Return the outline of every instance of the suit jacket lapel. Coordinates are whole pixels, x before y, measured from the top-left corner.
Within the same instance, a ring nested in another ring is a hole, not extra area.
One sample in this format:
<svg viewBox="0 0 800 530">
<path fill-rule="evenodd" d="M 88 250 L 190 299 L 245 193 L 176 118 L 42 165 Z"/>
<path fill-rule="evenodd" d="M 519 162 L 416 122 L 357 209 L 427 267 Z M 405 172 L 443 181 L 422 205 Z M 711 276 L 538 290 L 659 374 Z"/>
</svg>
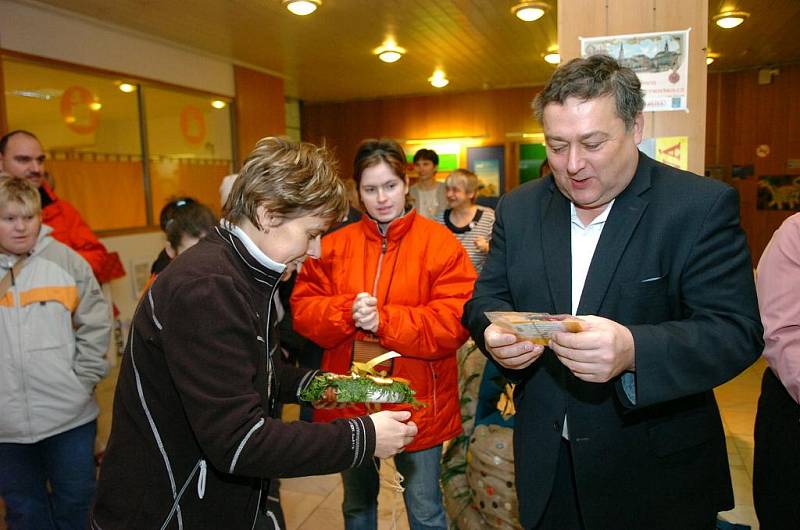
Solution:
<svg viewBox="0 0 800 530">
<path fill-rule="evenodd" d="M 542 250 L 548 284 L 555 312 L 561 314 L 571 314 L 571 285 L 570 204 L 551 180 L 550 186 L 552 193 L 544 196 L 540 205 L 542 214 L 541 224 Z"/>
<path fill-rule="evenodd" d="M 640 195 L 650 187 L 651 179 L 652 160 L 640 153 L 639 163 L 633 179 L 630 184 L 616 199 L 607 219 L 590 265 L 577 313 L 597 315 L 620 260 L 634 231 L 649 203 Z"/>
</svg>

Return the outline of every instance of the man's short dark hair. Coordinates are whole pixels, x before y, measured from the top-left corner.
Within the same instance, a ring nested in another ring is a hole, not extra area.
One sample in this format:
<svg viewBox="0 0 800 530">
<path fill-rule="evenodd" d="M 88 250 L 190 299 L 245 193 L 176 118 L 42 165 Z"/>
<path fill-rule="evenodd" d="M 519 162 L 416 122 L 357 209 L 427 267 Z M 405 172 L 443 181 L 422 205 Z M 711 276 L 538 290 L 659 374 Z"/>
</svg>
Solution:
<svg viewBox="0 0 800 530">
<path fill-rule="evenodd" d="M 437 167 L 439 163 L 439 155 L 433 150 L 424 148 L 417 151 L 414 156 L 413 161 L 416 164 L 420 160 L 427 160 L 432 162 Z"/>
<path fill-rule="evenodd" d="M 8 143 L 11 137 L 20 134 L 28 136 L 33 139 L 38 141 L 38 138 L 34 134 L 29 132 L 25 130 L 18 129 L 10 132 L 0 138 L 0 154 L 4 154 Z"/>
<path fill-rule="evenodd" d="M 544 88 L 535 98 L 532 105 L 537 120 L 541 123 L 546 105 L 552 103 L 564 104 L 568 98 L 573 97 L 582 100 L 589 100 L 609 95 L 614 97 L 617 114 L 623 121 L 628 131 L 633 127 L 636 117 L 644 108 L 644 97 L 639 79 L 631 69 L 620 65 L 615 59 L 606 55 L 593 55 L 586 58 L 575 58 L 556 70 Z"/>
</svg>

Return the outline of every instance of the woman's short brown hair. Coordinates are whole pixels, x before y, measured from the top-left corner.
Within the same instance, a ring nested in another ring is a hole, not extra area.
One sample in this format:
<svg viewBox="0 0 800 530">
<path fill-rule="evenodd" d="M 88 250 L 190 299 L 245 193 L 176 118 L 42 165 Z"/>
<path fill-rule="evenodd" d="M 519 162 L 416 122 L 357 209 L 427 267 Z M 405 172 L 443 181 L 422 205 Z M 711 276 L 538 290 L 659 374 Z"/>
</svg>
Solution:
<svg viewBox="0 0 800 530">
<path fill-rule="evenodd" d="M 286 138 L 268 137 L 260 140 L 245 161 L 241 170 L 223 207 L 222 216 L 231 223 L 238 224 L 245 218 L 258 228 L 262 228 L 258 221 L 258 208 L 263 205 L 272 212 L 287 217 L 297 217 L 310 213 L 335 221 L 343 219 L 348 211 L 348 203 L 345 188 L 338 176 L 336 161 L 328 149 L 304 142 L 298 143 Z"/>
<path fill-rule="evenodd" d="M 29 181 L 25 178 L 18 178 L 2 173 L 0 176 L 0 207 L 5 207 L 11 203 L 16 203 L 22 206 L 26 214 L 35 215 L 39 215 L 41 211 L 41 197 L 37 188 Z"/>
</svg>

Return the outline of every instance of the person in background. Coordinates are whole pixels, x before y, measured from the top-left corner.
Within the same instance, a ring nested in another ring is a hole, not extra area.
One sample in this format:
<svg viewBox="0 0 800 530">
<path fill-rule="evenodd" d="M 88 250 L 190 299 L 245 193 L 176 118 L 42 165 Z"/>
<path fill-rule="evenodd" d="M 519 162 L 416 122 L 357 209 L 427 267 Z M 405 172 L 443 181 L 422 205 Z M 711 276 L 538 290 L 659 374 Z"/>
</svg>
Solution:
<svg viewBox="0 0 800 530">
<path fill-rule="evenodd" d="M 142 291 L 144 293 L 148 290 L 159 273 L 176 257 L 193 246 L 209 233 L 217 223 L 214 213 L 206 206 L 189 197 L 182 197 L 169 201 L 161 211 L 160 222 L 166 237 L 165 247 L 160 253 L 151 268 L 151 276 Z"/>
<path fill-rule="evenodd" d="M 162 232 L 166 233 L 167 222 L 171 219 L 173 214 L 179 207 L 195 201 L 195 199 L 188 197 L 179 197 L 170 200 L 163 206 L 159 214 L 159 225 Z M 148 287 L 157 274 L 161 272 L 170 262 L 172 258 L 168 252 L 166 246 L 159 253 L 156 259 L 151 266 L 151 278 L 146 287 Z"/>
<path fill-rule="evenodd" d="M 384 411 L 324 424 L 300 422 L 285 424 L 275 415 L 279 402 L 296 401 L 317 372 L 283 364 L 276 327 L 276 311 L 272 299 L 281 278 L 290 275 L 306 258 L 320 255 L 320 238 L 331 223 L 343 217 L 348 204 L 331 155 L 325 148 L 278 138 L 264 138 L 246 160 L 223 209 L 223 220 L 208 236 L 177 257 L 158 277 L 134 315 L 116 389 L 111 436 L 100 471 L 97 499 L 93 510 L 92 527 L 106 529 L 192 528 L 275 529 L 278 521 L 267 500 L 271 479 L 333 473 L 395 454 L 412 441 L 417 431 L 407 411 Z"/>
<path fill-rule="evenodd" d="M 546 157 L 540 166 L 539 171 L 539 178 L 543 178 L 548 176 L 552 174 L 552 169 L 547 158 Z"/>
<path fill-rule="evenodd" d="M 737 192 L 728 185 L 656 162 L 638 151 L 644 128 L 644 97 L 637 74 L 606 55 L 596 55 L 562 64 L 534 100 L 534 111 L 542 125 L 553 175 L 527 183 L 504 195 L 497 208 L 490 252 L 462 319 L 481 348 L 515 387 L 514 455 L 521 524 L 526 528 L 580 530 L 707 530 L 715 527 L 717 512 L 733 508 L 734 500 L 723 428 L 713 390 L 753 364 L 764 346 L 747 241 L 740 224 Z M 514 311 L 580 315 L 581 331 L 553 333 L 545 346 L 520 339 L 487 320 L 486 311 Z"/>
<path fill-rule="evenodd" d="M 768 365 L 763 377 L 755 425 L 755 443 L 753 473 L 754 506 L 762 530 L 780 530 L 800 527 L 800 498 L 797 487 L 800 479 L 800 213 L 788 217 L 774 234 L 759 261 L 757 272 L 757 293 L 764 331 L 765 346 L 763 353 Z"/>
<path fill-rule="evenodd" d="M 41 200 L 42 223 L 53 228 L 51 236 L 76 251 L 89 262 L 99 283 L 105 283 L 125 275 L 125 271 L 116 253 L 109 253 L 82 218 L 79 212 L 68 202 L 56 196 L 45 179 L 45 155 L 40 143 L 34 134 L 23 130 L 16 130 L 8 133 L 0 139 L 0 169 L 17 178 L 26 178 L 38 189 Z"/>
<path fill-rule="evenodd" d="M 0 412 L 0 497 L 4 498 L 6 526 L 10 530 L 84 529 L 88 527 L 88 514 L 95 490 L 95 471 L 94 449 L 98 409 L 93 389 L 109 369 L 104 355 L 110 340 L 111 324 L 109 309 L 89 264 L 79 254 L 52 238 L 52 228 L 41 223 L 41 204 L 39 192 L 29 180 L 5 176 L 0 178 Z"/>
<path fill-rule="evenodd" d="M 446 191 L 445 184 L 437 181 L 436 177 L 439 161 L 439 155 L 432 149 L 420 149 L 415 154 L 413 160 L 419 181 L 410 188 L 410 194 L 415 208 L 420 215 L 432 219 L 443 212 L 447 205 Z"/>
<path fill-rule="evenodd" d="M 492 229 L 495 219 L 493 210 L 479 206 L 475 203 L 480 179 L 472 172 L 465 169 L 457 169 L 449 174 L 445 182 L 446 188 L 446 195 L 449 208 L 436 216 L 435 220 L 444 225 L 454 234 L 464 247 L 477 272 L 480 273 L 484 262 L 489 251 Z"/>
<path fill-rule="evenodd" d="M 362 214 L 359 195 L 356 183 L 352 178 L 344 179 L 345 188 L 347 192 L 349 207 L 347 218 L 341 223 L 331 228 L 330 232 L 347 225 L 360 220 L 363 214 Z"/>
<path fill-rule="evenodd" d="M 365 361 L 392 349 L 402 355 L 380 369 L 393 376 L 409 381 L 423 407 L 414 410 L 412 417 L 419 427 L 419 436 L 394 459 L 398 471 L 404 476 L 404 498 L 411 529 L 447 528 L 438 479 L 443 443 L 461 433 L 455 352 L 468 336 L 459 321 L 464 302 L 469 298 L 476 275 L 462 246 L 443 226 L 423 217 L 407 204 L 408 184 L 404 151 L 394 140 L 366 140 L 359 145 L 354 163 L 354 175 L 366 213 L 361 220 L 324 237 L 321 259 L 304 263 L 291 298 L 295 330 L 325 348 L 321 369 L 338 374 L 349 374 L 354 359 Z M 377 501 L 380 477 L 376 465 L 368 462 L 343 472 L 344 492 L 343 510 L 346 529 L 375 529 L 377 525 Z M 365 413 L 364 404 L 344 409 L 315 411 L 315 420 L 328 421 Z M 409 405 L 389 405 L 389 410 L 409 410 Z"/>
<path fill-rule="evenodd" d="M 224 177 L 220 185 L 219 189 L 221 204 L 225 204 L 235 181 L 238 176 L 239 175 L 234 173 Z"/>
</svg>

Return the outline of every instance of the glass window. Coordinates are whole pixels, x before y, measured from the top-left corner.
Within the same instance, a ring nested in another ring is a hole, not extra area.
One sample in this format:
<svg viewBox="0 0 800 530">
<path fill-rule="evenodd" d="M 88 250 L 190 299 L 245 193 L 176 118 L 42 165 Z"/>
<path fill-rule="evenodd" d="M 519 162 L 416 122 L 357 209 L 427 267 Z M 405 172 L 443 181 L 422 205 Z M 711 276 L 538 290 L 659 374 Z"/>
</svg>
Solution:
<svg viewBox="0 0 800 530">
<path fill-rule="evenodd" d="M 9 130 L 22 129 L 30 131 L 40 139 L 48 158 L 45 167 L 56 194 L 73 204 L 94 231 L 146 226 L 144 185 L 142 174 L 138 105 L 135 91 L 126 93 L 120 90 L 121 80 L 108 77 L 41 65 L 21 60 L 3 57 L 6 108 Z"/>
<path fill-rule="evenodd" d="M 231 99 L 129 79 L 76 66 L 4 55 L 0 59 L 3 76 L 5 105 L 9 130 L 22 129 L 32 132 L 39 138 L 47 155 L 46 169 L 56 194 L 74 205 L 94 231 L 142 228 L 158 224 L 159 211 L 172 196 L 192 196 L 220 213 L 219 186 L 222 178 L 232 172 Z M 141 124 L 145 125 L 147 150 L 142 146 Z M 148 159 L 145 172 L 143 161 L 145 151 Z"/>
<path fill-rule="evenodd" d="M 220 209 L 219 186 L 222 178 L 232 172 L 232 155 L 230 101 L 222 98 L 198 95 L 175 90 L 152 87 L 144 87 L 144 104 L 149 154 L 149 169 L 154 220 L 158 218 L 159 211 L 171 198 L 179 196 L 190 196 L 207 205 L 219 215 Z"/>
</svg>

